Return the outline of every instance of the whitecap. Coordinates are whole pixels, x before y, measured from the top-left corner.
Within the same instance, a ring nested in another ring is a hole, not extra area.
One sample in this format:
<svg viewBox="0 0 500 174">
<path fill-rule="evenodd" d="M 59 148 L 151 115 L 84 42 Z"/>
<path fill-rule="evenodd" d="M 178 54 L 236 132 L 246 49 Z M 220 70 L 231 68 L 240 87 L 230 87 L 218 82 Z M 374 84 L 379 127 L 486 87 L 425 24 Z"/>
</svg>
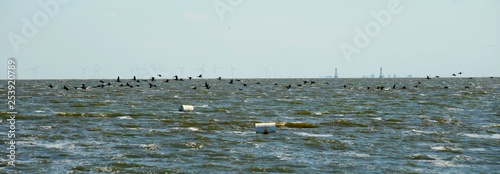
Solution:
<svg viewBox="0 0 500 174">
<path fill-rule="evenodd" d="M 436 166 L 443 167 L 453 167 L 457 166 L 457 165 L 450 161 L 440 160 L 442 159 L 437 159 L 430 162 Z"/>
<path fill-rule="evenodd" d="M 467 150 L 472 151 L 479 151 L 484 152 L 488 150 L 484 148 L 472 148 Z"/>
<path fill-rule="evenodd" d="M 313 134 L 302 132 L 294 132 L 294 134 L 302 136 L 315 137 L 331 137 L 334 135 L 328 134 Z"/>
<path fill-rule="evenodd" d="M 127 120 L 130 119 L 134 119 L 130 116 L 119 116 L 121 117 L 116 117 L 123 120 L 125 119 Z"/>
<path fill-rule="evenodd" d="M 190 131 L 200 131 L 199 128 L 194 127 L 193 127 L 186 128 Z"/>
<path fill-rule="evenodd" d="M 44 144 L 37 144 L 40 146 L 47 148 L 61 149 L 68 150 L 73 150 L 75 149 L 75 145 L 73 143 L 67 142 L 63 142 L 57 141 L 59 142 L 56 142 L 48 144 L 42 143 Z"/>
<path fill-rule="evenodd" d="M 313 112 L 312 114 L 316 116 L 320 116 L 324 114 L 321 112 Z"/>
<path fill-rule="evenodd" d="M 349 156 L 357 157 L 366 158 L 371 156 L 369 154 L 359 153 L 353 151 L 350 151 L 341 153 L 342 155 Z"/>
<path fill-rule="evenodd" d="M 440 146 L 435 146 L 430 148 L 433 150 L 440 151 L 448 150 L 455 151 L 459 151 L 463 149 L 459 148 L 455 148 Z"/>
<path fill-rule="evenodd" d="M 485 135 L 483 134 L 462 134 L 460 135 L 472 138 L 476 138 L 491 139 L 500 139 L 500 134 Z"/>
<path fill-rule="evenodd" d="M 39 126 L 43 129 L 47 129 L 45 130 L 49 129 L 53 129 L 52 128 L 51 126 Z"/>
</svg>

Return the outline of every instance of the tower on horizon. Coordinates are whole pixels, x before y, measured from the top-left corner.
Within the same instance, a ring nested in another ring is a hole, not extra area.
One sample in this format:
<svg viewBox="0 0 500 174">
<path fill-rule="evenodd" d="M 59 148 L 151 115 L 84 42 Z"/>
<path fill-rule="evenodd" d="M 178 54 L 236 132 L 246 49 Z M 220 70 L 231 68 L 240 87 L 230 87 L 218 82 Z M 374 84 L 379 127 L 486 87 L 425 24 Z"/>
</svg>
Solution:
<svg viewBox="0 0 500 174">
<path fill-rule="evenodd" d="M 383 78 L 382 67 L 380 67 L 380 73 L 379 78 Z"/>
<path fill-rule="evenodd" d="M 335 73 L 334 78 L 338 78 L 337 68 L 335 68 Z"/>
</svg>

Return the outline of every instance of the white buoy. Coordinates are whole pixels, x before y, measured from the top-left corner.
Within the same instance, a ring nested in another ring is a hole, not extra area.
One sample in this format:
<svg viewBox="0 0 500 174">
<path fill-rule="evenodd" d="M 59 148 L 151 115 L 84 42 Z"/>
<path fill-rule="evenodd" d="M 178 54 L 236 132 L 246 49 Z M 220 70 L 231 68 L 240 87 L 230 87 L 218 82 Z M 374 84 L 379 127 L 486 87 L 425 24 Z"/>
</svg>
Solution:
<svg viewBox="0 0 500 174">
<path fill-rule="evenodd" d="M 190 112 L 188 111 L 193 111 L 194 110 L 194 106 L 190 105 L 181 105 L 181 108 L 180 106 L 179 111 Z"/>
<path fill-rule="evenodd" d="M 255 123 L 255 129 L 256 133 L 260 133 L 264 134 L 275 133 L 276 131 L 276 124 L 274 123 Z"/>
</svg>

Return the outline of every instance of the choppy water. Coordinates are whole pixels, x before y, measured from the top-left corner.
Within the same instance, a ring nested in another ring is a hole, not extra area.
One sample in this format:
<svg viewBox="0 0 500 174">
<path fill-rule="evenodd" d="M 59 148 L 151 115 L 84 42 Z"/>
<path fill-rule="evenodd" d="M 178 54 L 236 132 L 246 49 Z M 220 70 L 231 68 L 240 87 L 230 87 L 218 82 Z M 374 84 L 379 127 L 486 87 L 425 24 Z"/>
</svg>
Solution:
<svg viewBox="0 0 500 174">
<path fill-rule="evenodd" d="M 6 156 L 2 157 L 0 172 L 29 173 L 102 173 L 114 172 L 119 173 L 225 173 L 276 172 L 317 173 L 343 172 L 350 173 L 378 172 L 457 173 L 492 173 L 500 171 L 500 79 L 476 78 L 432 79 L 246 79 L 229 84 L 227 80 L 192 80 L 163 82 L 159 79 L 153 83 L 158 87 L 149 88 L 148 82 L 139 83 L 122 79 L 122 83 L 139 84 L 133 88 L 121 87 L 113 80 L 107 80 L 112 86 L 79 90 L 72 88 L 85 83 L 88 87 L 102 84 L 96 80 L 26 80 L 17 82 L 17 103 L 18 113 L 16 126 L 17 154 L 16 167 L 6 167 Z M 277 122 L 279 126 L 276 133 L 264 135 L 254 133 L 255 122 Z M 2 109 L 1 140 L 6 143 L 8 127 L 6 109 Z M 187 113 L 177 111 L 181 104 L 194 105 L 196 111 Z M 1 93 L 6 98 L 6 82 L 2 80 Z M 315 84 L 303 84 L 303 80 L 315 80 Z M 207 90 L 203 87 L 206 81 L 213 87 Z M 376 90 L 376 86 L 385 86 L 385 90 Z M 2 150 L 6 154 L 8 145 L 4 144 Z M 69 91 L 62 90 L 63 85 L 70 87 Z M 54 89 L 49 89 L 48 84 L 55 85 Z M 291 90 L 285 87 L 291 83 Z M 291 124 L 297 121 L 304 124 Z M 409 89 L 400 89 L 404 85 Z M 391 88 L 396 83 L 396 89 Z"/>
</svg>

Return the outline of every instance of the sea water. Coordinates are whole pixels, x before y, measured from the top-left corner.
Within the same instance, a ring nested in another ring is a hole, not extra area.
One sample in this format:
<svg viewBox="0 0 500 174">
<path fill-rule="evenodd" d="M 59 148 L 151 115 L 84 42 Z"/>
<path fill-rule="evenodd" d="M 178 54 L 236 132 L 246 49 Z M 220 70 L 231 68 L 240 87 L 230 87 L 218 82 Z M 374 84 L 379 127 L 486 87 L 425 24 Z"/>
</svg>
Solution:
<svg viewBox="0 0 500 174">
<path fill-rule="evenodd" d="M 452 78 L 428 79 L 411 78 L 407 79 L 242 79 L 230 84 L 228 79 L 197 79 L 180 81 L 160 79 L 135 81 L 124 79 L 119 82 L 106 79 L 104 84 L 96 80 L 18 80 L 16 86 L 16 166 L 7 166 L 9 117 L 7 106 L 3 109 L 0 136 L 3 143 L 0 172 L 20 173 L 233 173 L 271 172 L 302 173 L 330 173 L 334 172 L 357 173 L 373 172 L 380 173 L 492 173 L 500 171 L 500 78 Z M 264 134 L 255 133 L 255 123 L 275 122 L 277 127 L 276 133 Z M 185 104 L 194 106 L 194 112 L 181 112 L 178 108 Z M 0 92 L 7 99 L 7 83 L 3 80 Z M 89 87 L 84 90 L 75 88 L 83 84 Z M 205 82 L 210 85 L 210 89 L 205 89 Z M 150 88 L 149 83 L 157 85 Z M 63 86 L 70 87 L 67 92 Z"/>
</svg>

